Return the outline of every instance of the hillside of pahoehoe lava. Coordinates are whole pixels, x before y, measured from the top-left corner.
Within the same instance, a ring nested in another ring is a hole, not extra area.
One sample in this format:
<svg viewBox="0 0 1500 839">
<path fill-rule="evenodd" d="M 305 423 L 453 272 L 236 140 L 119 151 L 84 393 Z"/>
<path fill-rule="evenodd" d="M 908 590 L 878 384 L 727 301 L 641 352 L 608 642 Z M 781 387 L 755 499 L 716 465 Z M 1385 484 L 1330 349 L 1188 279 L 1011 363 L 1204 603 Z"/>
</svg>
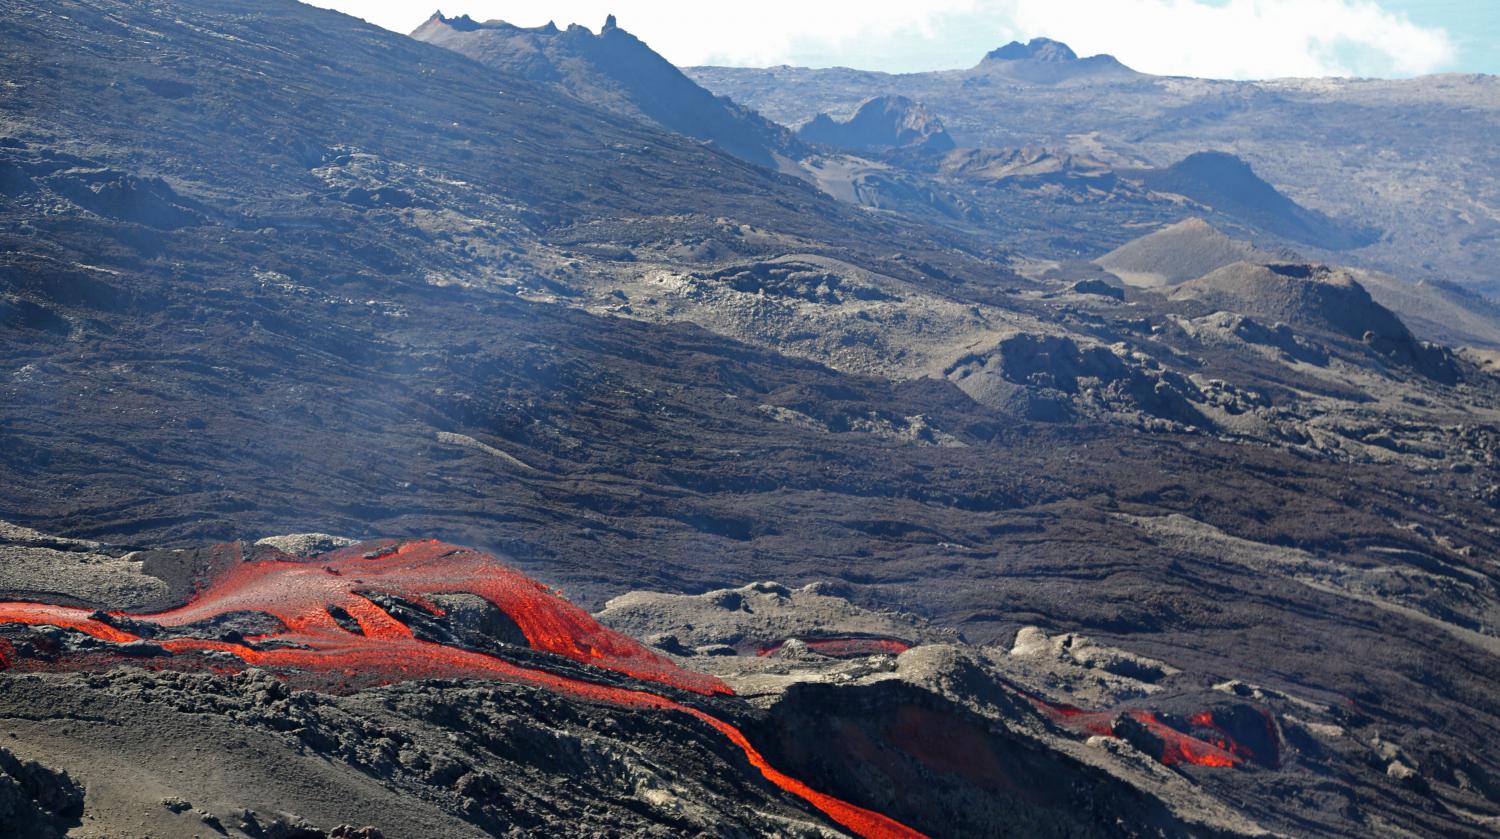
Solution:
<svg viewBox="0 0 1500 839">
<path fill-rule="evenodd" d="M 1164 199 L 1143 186 L 1175 161 L 1107 173 L 1078 156 L 878 144 L 868 157 L 802 144 L 740 105 L 707 111 L 765 128 L 772 161 L 663 121 L 648 83 L 618 99 L 620 79 L 666 79 L 675 101 L 710 107 L 633 37 L 502 30 L 517 48 L 543 50 L 571 85 L 291 2 L 17 2 L 0 9 L 0 824 L 24 836 L 468 836 L 584 831 L 602 835 L 1484 835 L 1500 820 L 1500 387 L 1484 347 L 1438 343 L 1449 334 L 1483 341 L 1484 312 L 1456 326 L 1464 300 L 1273 237 L 1249 244 L 1172 216 L 1168 204 L 1226 225 L 1234 238 L 1265 232 L 1243 211 Z M 919 114 L 924 139 L 972 130 L 925 96 L 880 105 L 896 125 Z M 1070 185 L 1119 180 L 1140 225 L 1101 234 L 1114 202 L 1077 198 Z M 938 185 L 1016 191 L 943 215 Z M 980 223 L 998 207 L 1037 207 L 1022 237 Z M 568 53 L 607 37 L 629 46 L 604 66 Z M 1035 242 L 1073 238 L 1090 252 L 1032 253 Z M 1098 80 L 1140 80 L 1112 64 L 1089 65 Z M 1356 217 L 1329 206 L 1309 224 Z"/>
</svg>

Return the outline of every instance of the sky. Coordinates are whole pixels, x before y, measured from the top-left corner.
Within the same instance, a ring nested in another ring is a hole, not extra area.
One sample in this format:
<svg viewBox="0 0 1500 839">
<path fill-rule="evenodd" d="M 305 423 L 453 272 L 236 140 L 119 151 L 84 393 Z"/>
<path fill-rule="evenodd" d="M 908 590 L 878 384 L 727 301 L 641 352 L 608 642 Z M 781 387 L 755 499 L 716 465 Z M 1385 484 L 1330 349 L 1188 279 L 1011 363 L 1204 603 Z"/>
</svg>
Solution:
<svg viewBox="0 0 1500 839">
<path fill-rule="evenodd" d="M 579 23 L 597 31 L 607 14 L 676 64 L 840 66 L 904 72 L 973 66 L 985 52 L 1009 41 L 1044 36 L 1067 42 L 1081 55 L 1109 53 L 1138 70 L 1159 74 L 1241 79 L 1298 76 L 1402 77 L 1439 72 L 1500 72 L 1500 0 L 921 0 L 741 0 L 731 3 L 702 0 L 310 0 L 396 31 L 409 32 L 431 15 L 435 2 L 448 17 L 466 13 L 477 20 L 499 19 L 525 26 Z"/>
</svg>

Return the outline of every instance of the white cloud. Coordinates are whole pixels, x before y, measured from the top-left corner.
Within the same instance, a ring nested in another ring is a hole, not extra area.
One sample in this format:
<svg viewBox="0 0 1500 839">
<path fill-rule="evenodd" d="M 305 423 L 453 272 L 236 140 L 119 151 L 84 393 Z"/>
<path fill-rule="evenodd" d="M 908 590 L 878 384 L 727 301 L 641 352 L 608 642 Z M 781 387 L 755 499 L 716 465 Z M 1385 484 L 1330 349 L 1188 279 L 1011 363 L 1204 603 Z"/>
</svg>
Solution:
<svg viewBox="0 0 1500 839">
<path fill-rule="evenodd" d="M 1051 33 L 1083 54 L 1109 52 L 1137 69 L 1155 73 L 1234 78 L 1368 74 L 1412 75 L 1437 70 L 1453 59 L 1454 46 L 1446 31 L 1415 26 L 1405 16 L 1388 12 L 1371 0 L 1235 0 L 1214 4 L 1193 0 L 1007 0 L 1013 28 L 1031 34 Z"/>
<path fill-rule="evenodd" d="M 1068 42 L 1081 54 L 1110 52 L 1132 67 L 1154 73 L 1235 78 L 1342 75 L 1410 75 L 1435 71 L 1452 63 L 1456 48 L 1446 31 L 1414 25 L 1406 17 L 1383 9 L 1376 0 L 922 0 L 765 0 L 725 3 L 696 0 L 442 0 L 445 12 L 532 26 L 554 20 L 561 26 L 575 21 L 597 29 L 609 12 L 618 13 L 622 25 L 679 65 L 705 64 L 766 65 L 783 63 L 840 64 L 875 69 L 961 66 L 975 62 L 984 50 L 1011 38 L 1045 36 Z M 436 0 L 314 0 L 398 31 L 409 31 L 429 15 Z"/>
</svg>

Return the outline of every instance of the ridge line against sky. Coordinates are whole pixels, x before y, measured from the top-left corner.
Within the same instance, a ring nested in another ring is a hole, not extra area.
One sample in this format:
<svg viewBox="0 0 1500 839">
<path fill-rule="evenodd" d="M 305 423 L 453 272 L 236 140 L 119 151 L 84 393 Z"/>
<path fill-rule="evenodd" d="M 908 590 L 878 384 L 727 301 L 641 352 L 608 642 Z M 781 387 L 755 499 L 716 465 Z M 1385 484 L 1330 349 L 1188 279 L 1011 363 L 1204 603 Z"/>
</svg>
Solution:
<svg viewBox="0 0 1500 839">
<path fill-rule="evenodd" d="M 729 4 L 686 0 L 309 0 L 399 32 L 408 33 L 431 15 L 438 2 L 447 16 L 467 14 L 478 20 L 499 19 L 524 26 L 580 23 L 597 30 L 607 14 L 617 14 L 622 25 L 679 66 L 713 64 L 743 66 L 844 66 L 899 73 L 973 66 L 985 52 L 1010 40 L 1044 36 L 1067 42 L 1082 55 L 1109 53 L 1136 69 L 1157 74 L 1242 79 L 1299 76 L 1403 77 L 1440 72 L 1500 73 L 1500 3 L 1495 0 L 923 0 L 761 0 Z"/>
</svg>

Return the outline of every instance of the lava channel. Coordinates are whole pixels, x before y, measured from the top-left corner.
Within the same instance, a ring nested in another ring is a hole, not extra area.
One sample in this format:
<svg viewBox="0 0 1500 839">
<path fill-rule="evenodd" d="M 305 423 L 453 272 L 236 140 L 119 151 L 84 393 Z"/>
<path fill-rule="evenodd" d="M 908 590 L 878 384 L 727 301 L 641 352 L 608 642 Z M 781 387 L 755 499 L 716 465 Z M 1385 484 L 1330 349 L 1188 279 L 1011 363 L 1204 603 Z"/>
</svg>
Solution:
<svg viewBox="0 0 1500 839">
<path fill-rule="evenodd" d="M 686 713 L 728 739 L 771 784 L 803 800 L 843 827 L 870 839 L 924 836 L 895 820 L 818 791 L 775 769 L 736 727 L 700 709 L 648 691 L 595 683 L 541 669 L 518 665 L 492 655 L 423 640 L 365 595 L 380 594 L 402 598 L 438 615 L 442 611 L 426 598 L 438 594 L 466 593 L 480 596 L 507 614 L 522 631 L 531 647 L 648 682 L 705 695 L 733 693 L 720 680 L 685 669 L 627 636 L 608 629 L 555 592 L 485 554 L 435 541 L 394 542 L 366 543 L 309 559 L 281 558 L 235 564 L 182 607 L 154 614 L 107 613 L 42 603 L 0 602 L 0 624 L 52 626 L 74 630 L 110 644 L 123 645 L 148 640 L 170 654 L 208 653 L 234 656 L 248 665 L 311 673 L 378 674 L 375 684 L 421 678 L 492 678 L 544 688 L 572 698 L 627 708 Z M 178 628 L 245 611 L 277 617 L 284 630 L 235 642 L 188 636 L 146 639 L 111 623 Z M 18 666 L 13 648 L 8 643 L 0 651 L 0 667 Z M 347 631 L 330 612 L 338 608 L 358 625 L 359 632 Z"/>
</svg>

